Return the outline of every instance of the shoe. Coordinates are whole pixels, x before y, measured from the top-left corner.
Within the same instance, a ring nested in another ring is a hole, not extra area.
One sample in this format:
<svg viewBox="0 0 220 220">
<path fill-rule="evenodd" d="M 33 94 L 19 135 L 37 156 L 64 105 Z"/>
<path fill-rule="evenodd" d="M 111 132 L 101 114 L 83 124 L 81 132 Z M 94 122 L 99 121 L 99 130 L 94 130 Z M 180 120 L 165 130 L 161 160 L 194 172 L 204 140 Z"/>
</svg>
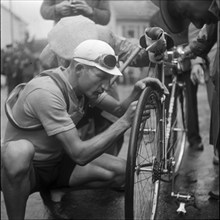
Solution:
<svg viewBox="0 0 220 220">
<path fill-rule="evenodd" d="M 204 149 L 204 147 L 202 143 L 201 142 L 199 143 L 190 144 L 189 147 L 194 150 L 199 151 L 203 151 Z"/>
<path fill-rule="evenodd" d="M 219 192 L 217 193 L 210 191 L 209 194 L 210 198 L 208 199 L 219 200 Z"/>
</svg>

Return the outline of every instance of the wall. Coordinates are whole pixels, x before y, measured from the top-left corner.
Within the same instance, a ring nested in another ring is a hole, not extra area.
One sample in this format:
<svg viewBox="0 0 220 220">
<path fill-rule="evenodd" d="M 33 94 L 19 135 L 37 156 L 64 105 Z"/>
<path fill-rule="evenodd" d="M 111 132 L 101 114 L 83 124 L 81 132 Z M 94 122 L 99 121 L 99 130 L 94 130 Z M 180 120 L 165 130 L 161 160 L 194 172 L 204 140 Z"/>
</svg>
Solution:
<svg viewBox="0 0 220 220">
<path fill-rule="evenodd" d="M 11 44 L 13 40 L 16 42 L 23 41 L 25 37 L 25 34 L 27 30 L 27 24 L 18 17 L 16 15 L 12 15 L 12 19 L 13 18 L 11 21 L 11 15 L 9 10 L 1 4 L 1 48 L 4 48 L 7 44 Z M 13 30 L 12 31 L 11 25 L 13 26 Z M 12 36 L 13 34 L 13 38 Z"/>
</svg>

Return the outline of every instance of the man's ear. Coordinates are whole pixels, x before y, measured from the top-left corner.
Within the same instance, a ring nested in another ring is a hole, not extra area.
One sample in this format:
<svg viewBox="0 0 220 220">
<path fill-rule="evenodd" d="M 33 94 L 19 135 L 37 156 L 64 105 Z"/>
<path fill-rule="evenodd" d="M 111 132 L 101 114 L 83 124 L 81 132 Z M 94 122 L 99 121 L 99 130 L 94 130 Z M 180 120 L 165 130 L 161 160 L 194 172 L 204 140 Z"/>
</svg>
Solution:
<svg viewBox="0 0 220 220">
<path fill-rule="evenodd" d="M 85 70 L 85 66 L 83 64 L 79 63 L 75 65 L 75 69 L 77 77 L 78 75 L 79 77 L 84 70 Z"/>
</svg>

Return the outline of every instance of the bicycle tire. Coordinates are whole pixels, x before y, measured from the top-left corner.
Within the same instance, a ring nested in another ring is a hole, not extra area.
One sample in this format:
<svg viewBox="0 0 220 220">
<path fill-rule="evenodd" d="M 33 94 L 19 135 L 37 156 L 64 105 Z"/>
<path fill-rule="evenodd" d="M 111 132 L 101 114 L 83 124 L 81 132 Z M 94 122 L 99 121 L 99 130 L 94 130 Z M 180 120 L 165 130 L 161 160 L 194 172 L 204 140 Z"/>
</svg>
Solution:
<svg viewBox="0 0 220 220">
<path fill-rule="evenodd" d="M 153 181 L 153 171 L 149 172 L 142 171 L 142 170 L 138 168 L 148 168 L 152 171 L 156 161 L 160 162 L 162 157 L 162 140 L 161 142 L 162 134 L 162 125 L 161 121 L 162 117 L 162 110 L 160 98 L 159 94 L 154 90 L 150 88 L 146 88 L 142 93 L 139 99 L 133 123 L 131 130 L 127 158 L 126 177 L 125 200 L 125 219 L 154 219 L 156 212 L 157 207 L 159 190 L 160 186 L 160 180 Z M 142 123 L 142 115 L 146 105 L 154 102 L 155 108 L 151 110 L 151 117 Z M 145 186 L 142 188 L 140 187 Z"/>
<path fill-rule="evenodd" d="M 185 150 L 187 134 L 186 123 L 186 117 L 187 117 L 185 113 L 186 106 L 186 102 L 184 90 L 184 87 L 181 88 L 177 85 L 176 90 L 177 95 L 175 99 L 175 107 L 174 111 L 172 115 L 170 137 L 168 143 L 168 148 L 167 153 L 171 152 L 170 157 L 173 157 L 175 161 L 175 168 L 174 172 L 178 174 L 182 161 Z"/>
</svg>

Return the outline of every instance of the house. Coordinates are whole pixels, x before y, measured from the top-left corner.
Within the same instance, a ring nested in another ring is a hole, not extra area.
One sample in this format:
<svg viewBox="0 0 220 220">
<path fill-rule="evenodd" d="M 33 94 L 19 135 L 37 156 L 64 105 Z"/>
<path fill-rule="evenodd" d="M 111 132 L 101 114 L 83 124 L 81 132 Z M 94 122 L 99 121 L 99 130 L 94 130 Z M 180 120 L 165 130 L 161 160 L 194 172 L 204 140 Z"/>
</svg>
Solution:
<svg viewBox="0 0 220 220">
<path fill-rule="evenodd" d="M 11 44 L 14 42 L 20 42 L 24 40 L 27 32 L 27 23 L 15 14 L 8 8 L 2 4 L 1 5 L 1 48 L 3 48 L 7 45 Z"/>
<path fill-rule="evenodd" d="M 159 10 L 151 1 L 147 0 L 143 1 L 144 0 L 129 1 L 125 0 L 115 1 L 111 0 L 110 2 L 111 10 L 111 18 L 110 22 L 108 26 L 117 34 L 121 36 L 123 36 L 127 38 L 135 38 L 139 39 L 139 37 L 143 35 L 145 28 L 149 26 L 150 24 L 150 20 L 152 16 L 155 12 Z"/>
<path fill-rule="evenodd" d="M 146 28 L 150 26 L 151 17 L 159 10 L 151 1 L 147 0 L 143 1 L 144 0 L 129 1 L 131 0 L 122 0 L 118 1 L 110 0 L 111 14 L 111 19 L 108 25 L 111 30 L 118 35 L 126 38 L 133 42 L 139 42 L 139 38 L 143 35 Z M 120 78 L 120 82 L 127 84 L 132 84 L 141 78 L 145 77 L 148 73 L 148 68 L 137 68 L 127 67 L 124 73 L 124 77 Z"/>
</svg>

